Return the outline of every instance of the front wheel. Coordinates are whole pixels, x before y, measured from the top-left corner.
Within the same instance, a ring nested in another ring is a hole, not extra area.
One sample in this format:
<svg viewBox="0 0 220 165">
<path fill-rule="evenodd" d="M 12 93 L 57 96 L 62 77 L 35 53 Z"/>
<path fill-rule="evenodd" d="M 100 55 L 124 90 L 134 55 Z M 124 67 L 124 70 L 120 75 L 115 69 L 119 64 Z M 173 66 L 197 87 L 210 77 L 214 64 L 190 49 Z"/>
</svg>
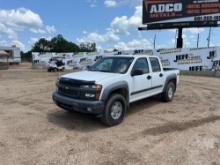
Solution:
<svg viewBox="0 0 220 165">
<path fill-rule="evenodd" d="M 106 105 L 105 111 L 104 112 L 102 118 L 103 123 L 108 126 L 114 126 L 120 124 L 123 120 L 127 109 L 126 102 L 125 98 L 121 95 L 120 94 L 116 94 L 111 96 Z"/>
<path fill-rule="evenodd" d="M 162 100 L 166 102 L 168 102 L 172 101 L 174 97 L 175 91 L 176 88 L 174 83 L 173 82 L 169 82 L 168 85 L 167 85 L 165 90 L 163 94 L 162 92 Z"/>
</svg>

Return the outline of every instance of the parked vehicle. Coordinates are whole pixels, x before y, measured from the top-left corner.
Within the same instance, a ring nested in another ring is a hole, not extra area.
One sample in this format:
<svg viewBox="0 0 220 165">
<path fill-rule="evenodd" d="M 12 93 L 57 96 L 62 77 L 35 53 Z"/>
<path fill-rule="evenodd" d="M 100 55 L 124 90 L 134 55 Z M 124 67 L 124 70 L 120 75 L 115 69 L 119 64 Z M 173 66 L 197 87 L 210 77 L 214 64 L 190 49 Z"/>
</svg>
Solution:
<svg viewBox="0 0 220 165">
<path fill-rule="evenodd" d="M 89 71 L 84 71 L 68 74 L 61 77 L 56 81 L 57 89 L 52 96 L 55 103 L 60 107 L 68 111 L 76 111 L 85 113 L 94 114 L 101 118 L 104 123 L 109 126 L 113 126 L 122 122 L 130 104 L 139 100 L 157 95 L 160 95 L 162 99 L 166 102 L 172 101 L 179 81 L 179 70 L 173 69 L 163 69 L 160 59 L 154 56 L 144 56 L 140 55 L 136 56 L 129 55 L 123 56 L 112 56 L 104 57 L 96 62 L 93 66 L 89 67 Z"/>
<path fill-rule="evenodd" d="M 55 71 L 64 71 L 65 69 L 65 65 L 63 61 L 61 60 L 63 59 L 51 59 L 49 63 L 48 70 L 48 72 Z"/>
</svg>

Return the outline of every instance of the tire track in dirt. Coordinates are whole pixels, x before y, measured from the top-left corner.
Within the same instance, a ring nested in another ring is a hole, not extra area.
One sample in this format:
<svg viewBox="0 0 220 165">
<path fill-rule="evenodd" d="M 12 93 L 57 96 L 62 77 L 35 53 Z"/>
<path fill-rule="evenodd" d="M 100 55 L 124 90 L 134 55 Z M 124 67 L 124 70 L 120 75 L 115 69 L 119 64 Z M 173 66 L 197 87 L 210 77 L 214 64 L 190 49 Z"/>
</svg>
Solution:
<svg viewBox="0 0 220 165">
<path fill-rule="evenodd" d="M 188 121 L 182 122 L 169 122 L 163 125 L 151 128 L 149 128 L 140 132 L 130 135 L 127 140 L 129 141 L 133 141 L 146 136 L 158 136 L 162 134 L 169 134 L 175 132 L 180 132 L 185 131 L 189 129 L 191 129 L 202 126 L 206 124 L 212 123 L 220 120 L 220 116 L 210 116 L 208 117 L 195 120 Z"/>
</svg>

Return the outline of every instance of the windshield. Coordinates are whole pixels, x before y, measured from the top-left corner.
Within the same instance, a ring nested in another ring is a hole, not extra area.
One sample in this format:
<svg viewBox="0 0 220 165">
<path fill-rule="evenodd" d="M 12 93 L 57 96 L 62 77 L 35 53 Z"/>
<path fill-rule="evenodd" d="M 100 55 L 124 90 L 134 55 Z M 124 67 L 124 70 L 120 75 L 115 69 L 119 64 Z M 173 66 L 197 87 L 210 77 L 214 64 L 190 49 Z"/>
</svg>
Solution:
<svg viewBox="0 0 220 165">
<path fill-rule="evenodd" d="M 97 61 L 94 65 L 89 68 L 90 71 L 97 71 L 102 72 L 117 73 L 122 74 L 126 73 L 130 66 L 133 61 L 134 58 L 130 57 L 106 57 Z"/>
</svg>

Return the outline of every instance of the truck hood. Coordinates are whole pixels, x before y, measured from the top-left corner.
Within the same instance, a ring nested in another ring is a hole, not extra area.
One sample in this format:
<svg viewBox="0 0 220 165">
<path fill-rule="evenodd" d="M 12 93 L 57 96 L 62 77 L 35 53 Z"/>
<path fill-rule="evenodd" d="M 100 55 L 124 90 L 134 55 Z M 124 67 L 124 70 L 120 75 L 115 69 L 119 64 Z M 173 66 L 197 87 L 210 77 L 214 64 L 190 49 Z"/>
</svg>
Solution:
<svg viewBox="0 0 220 165">
<path fill-rule="evenodd" d="M 104 82 L 109 79 L 112 79 L 123 76 L 121 74 L 111 73 L 102 72 L 86 71 L 80 71 L 82 72 L 78 72 L 67 74 L 61 77 L 66 78 L 78 80 L 89 81 L 95 81 L 96 83 L 100 83 Z"/>
</svg>

